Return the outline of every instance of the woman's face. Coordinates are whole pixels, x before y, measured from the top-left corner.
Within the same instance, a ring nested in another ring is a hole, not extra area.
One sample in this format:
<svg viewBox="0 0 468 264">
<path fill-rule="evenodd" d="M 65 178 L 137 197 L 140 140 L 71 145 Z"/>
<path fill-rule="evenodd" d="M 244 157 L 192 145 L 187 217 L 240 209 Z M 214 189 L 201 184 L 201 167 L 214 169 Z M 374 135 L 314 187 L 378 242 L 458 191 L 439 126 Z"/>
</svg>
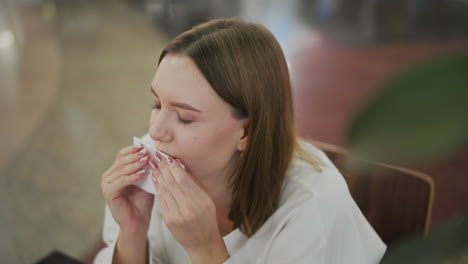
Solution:
<svg viewBox="0 0 468 264">
<path fill-rule="evenodd" d="M 161 62 L 153 80 L 151 88 L 153 93 L 154 107 L 151 113 L 149 135 L 155 140 L 159 150 L 175 158 L 180 159 L 191 173 L 200 180 L 205 180 L 223 173 L 230 169 L 236 154 L 245 148 L 247 137 L 244 132 L 244 125 L 247 120 L 238 120 L 233 117 L 231 107 L 219 97 L 191 59 L 185 56 L 168 54 Z"/>
</svg>

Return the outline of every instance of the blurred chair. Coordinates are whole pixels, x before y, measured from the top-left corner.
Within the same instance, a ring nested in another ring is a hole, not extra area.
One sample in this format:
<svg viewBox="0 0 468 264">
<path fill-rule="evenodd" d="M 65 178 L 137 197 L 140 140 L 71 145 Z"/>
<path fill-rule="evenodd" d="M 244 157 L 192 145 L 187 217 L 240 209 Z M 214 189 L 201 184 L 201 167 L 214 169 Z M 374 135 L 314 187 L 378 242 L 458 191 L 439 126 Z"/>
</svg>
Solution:
<svg viewBox="0 0 468 264">
<path fill-rule="evenodd" d="M 348 184 L 351 194 L 359 207 L 367 219 L 386 244 L 390 247 L 396 242 L 408 236 L 416 234 L 425 235 L 429 228 L 434 195 L 434 184 L 431 178 L 425 174 L 411 170 L 399 167 L 367 160 L 357 160 L 358 164 L 365 165 L 368 170 L 359 170 L 351 168 L 349 164 L 349 160 L 350 156 L 346 150 L 337 146 L 321 142 L 313 141 L 309 141 L 324 152 L 335 165 L 345 178 Z"/>
</svg>

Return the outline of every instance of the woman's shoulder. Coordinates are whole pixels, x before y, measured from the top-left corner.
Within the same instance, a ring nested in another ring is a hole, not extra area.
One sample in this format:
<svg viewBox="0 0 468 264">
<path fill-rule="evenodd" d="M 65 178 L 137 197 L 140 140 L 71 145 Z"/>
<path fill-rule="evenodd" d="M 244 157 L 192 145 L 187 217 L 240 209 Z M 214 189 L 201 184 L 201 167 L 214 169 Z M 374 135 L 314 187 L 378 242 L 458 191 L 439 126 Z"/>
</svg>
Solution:
<svg viewBox="0 0 468 264">
<path fill-rule="evenodd" d="M 344 178 L 338 170 L 328 158 L 325 153 L 316 147 L 309 143 L 302 141 L 300 146 L 318 163 L 314 165 L 296 157 L 292 162 L 287 172 L 280 199 L 280 206 L 286 206 L 289 210 L 306 206 L 309 204 L 315 204 L 315 208 L 325 214 L 331 214 L 333 215 L 353 211 L 356 205 L 350 193 L 346 182 Z"/>
<path fill-rule="evenodd" d="M 310 155 L 311 160 L 315 161 L 315 165 L 297 157 L 293 159 L 287 172 L 284 187 L 292 189 L 296 192 L 302 191 L 310 194 L 310 196 L 333 196 L 335 197 L 349 194 L 348 187 L 344 178 L 342 175 L 322 150 L 305 141 L 300 141 L 300 145 L 306 154 Z"/>
<path fill-rule="evenodd" d="M 379 259 L 385 250 L 385 246 L 366 219 L 353 199 L 344 178 L 338 170 L 328 158 L 325 153 L 311 144 L 306 142 L 301 142 L 301 146 L 315 158 L 318 158 L 319 166 L 314 166 L 302 160 L 294 160 L 289 168 L 281 194 L 279 211 L 294 218 L 294 221 L 303 221 L 309 223 L 316 221 L 320 222 L 329 249 L 333 249 L 337 246 L 349 247 L 352 243 L 357 243 L 356 239 L 361 242 L 358 246 L 368 249 L 367 253 L 361 252 L 364 259 Z M 364 263 L 374 263 L 379 261 L 367 261 Z"/>
</svg>

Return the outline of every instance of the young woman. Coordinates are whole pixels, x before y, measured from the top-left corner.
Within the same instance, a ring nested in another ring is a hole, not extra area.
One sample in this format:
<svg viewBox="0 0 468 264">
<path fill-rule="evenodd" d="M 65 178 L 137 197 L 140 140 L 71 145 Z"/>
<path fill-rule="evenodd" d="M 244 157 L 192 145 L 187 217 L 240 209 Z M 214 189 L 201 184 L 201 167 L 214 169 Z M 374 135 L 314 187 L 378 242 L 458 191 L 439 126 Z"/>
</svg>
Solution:
<svg viewBox="0 0 468 264">
<path fill-rule="evenodd" d="M 108 246 L 98 254 L 94 263 L 240 263 L 351 263 L 362 264 L 379 262 L 385 251 L 386 247 L 364 217 L 350 195 L 344 179 L 323 152 L 311 145 L 296 139 L 293 106 L 288 69 L 281 48 L 271 33 L 260 25 L 235 19 L 220 19 L 201 24 L 175 38 L 163 51 L 159 60 L 159 66 L 151 85 L 154 106 L 151 112 L 149 134 L 143 139 L 156 142 L 158 150 L 170 156 L 165 158 L 158 154 L 151 156 L 140 144 L 120 150 L 115 162 L 102 176 L 101 187 L 107 203 L 104 227 L 104 240 Z M 141 179 L 149 162 L 157 196 L 146 192 L 132 184 Z"/>
</svg>

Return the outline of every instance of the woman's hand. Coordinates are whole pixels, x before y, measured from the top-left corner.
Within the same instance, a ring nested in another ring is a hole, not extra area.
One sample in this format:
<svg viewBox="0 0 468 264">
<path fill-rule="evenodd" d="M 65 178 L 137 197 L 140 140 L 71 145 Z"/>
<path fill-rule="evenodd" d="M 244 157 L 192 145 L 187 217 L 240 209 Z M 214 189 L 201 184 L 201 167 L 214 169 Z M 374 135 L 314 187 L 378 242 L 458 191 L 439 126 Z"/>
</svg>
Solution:
<svg viewBox="0 0 468 264">
<path fill-rule="evenodd" d="M 154 199 L 154 195 L 148 193 L 137 187 L 132 184 L 142 178 L 145 173 L 143 169 L 148 163 L 148 155 L 145 149 L 140 145 L 127 147 L 120 150 L 113 165 L 107 171 L 102 174 L 101 187 L 103 193 L 106 201 L 115 220 L 120 225 L 120 232 L 124 231 L 129 234 L 146 238 L 146 236 L 149 226 Z"/>
<path fill-rule="evenodd" d="M 210 197 L 201 185 L 196 182 L 192 175 L 185 171 L 184 166 L 180 161 L 169 158 L 165 159 L 158 155 L 155 158 L 159 169 L 153 170 L 154 182 L 157 190 L 161 208 L 162 218 L 174 237 L 185 249 L 194 264 L 199 263 L 221 263 L 228 259 L 229 255 L 218 227 L 216 215 L 216 207 Z"/>
</svg>

